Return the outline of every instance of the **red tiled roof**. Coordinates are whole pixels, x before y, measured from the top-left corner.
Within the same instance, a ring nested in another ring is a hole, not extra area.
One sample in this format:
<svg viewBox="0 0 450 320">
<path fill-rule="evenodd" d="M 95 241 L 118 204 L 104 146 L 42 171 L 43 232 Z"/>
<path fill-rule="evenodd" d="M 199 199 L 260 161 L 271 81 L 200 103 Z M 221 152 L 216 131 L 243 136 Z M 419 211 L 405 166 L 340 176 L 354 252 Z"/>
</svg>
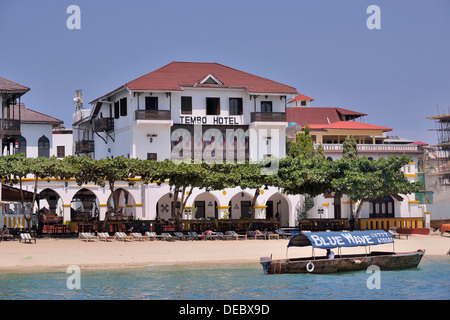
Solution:
<svg viewBox="0 0 450 320">
<path fill-rule="evenodd" d="M 298 95 L 287 102 L 288 103 L 292 103 L 290 102 L 301 100 L 305 100 L 314 101 L 314 99 L 302 94 L 300 94 Z"/>
<path fill-rule="evenodd" d="M 26 92 L 30 90 L 30 88 L 24 86 L 12 81 L 2 77 L 0 77 L 0 92 Z"/>
<path fill-rule="evenodd" d="M 31 109 L 26 108 L 24 103 L 19 103 L 14 106 L 14 113 L 11 107 L 10 114 L 11 119 L 19 119 L 19 106 L 20 108 L 20 114 L 21 122 L 26 123 L 46 123 L 59 124 L 63 124 L 63 121 L 61 120 L 44 114 Z M 6 113 L 4 116 L 6 117 Z"/>
<path fill-rule="evenodd" d="M 293 87 L 232 68 L 216 63 L 178 62 L 174 61 L 154 71 L 140 77 L 125 84 L 129 90 L 140 91 L 182 91 L 184 87 L 203 87 L 226 88 L 242 88 L 251 93 L 286 94 L 297 94 L 297 90 Z M 213 84 L 201 84 L 201 81 L 211 74 L 220 81 L 223 85 Z M 108 95 L 106 95 L 92 101 L 92 103 Z M 111 92 L 114 92 L 124 87 L 122 86 Z"/>
<path fill-rule="evenodd" d="M 311 129 L 321 130 L 322 129 L 342 129 L 363 130 L 374 130 L 391 131 L 392 129 L 393 128 L 384 127 L 365 123 L 353 121 L 339 121 L 334 123 L 326 124 L 313 124 L 309 125 Z"/>
<path fill-rule="evenodd" d="M 424 142 L 418 141 L 415 142 L 411 144 L 416 145 L 429 145 L 429 144 Z"/>
<path fill-rule="evenodd" d="M 356 118 L 367 115 L 367 114 L 357 112 L 341 108 L 310 107 L 287 107 L 286 110 L 287 122 L 294 122 L 298 125 L 315 124 L 327 124 L 344 120 L 344 116 L 348 116 L 354 118 Z"/>
</svg>

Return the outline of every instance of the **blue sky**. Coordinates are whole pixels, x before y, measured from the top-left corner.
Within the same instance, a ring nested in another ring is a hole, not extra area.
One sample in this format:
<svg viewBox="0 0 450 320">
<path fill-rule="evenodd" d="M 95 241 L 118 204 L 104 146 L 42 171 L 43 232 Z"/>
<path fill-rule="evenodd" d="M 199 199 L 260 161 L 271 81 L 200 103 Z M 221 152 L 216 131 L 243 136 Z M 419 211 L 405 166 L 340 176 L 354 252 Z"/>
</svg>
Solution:
<svg viewBox="0 0 450 320">
<path fill-rule="evenodd" d="M 137 77 L 152 71 L 172 61 L 216 62 L 293 86 L 299 91 L 315 99 L 312 106 L 339 107 L 367 113 L 366 122 L 394 128 L 393 134 L 414 140 L 419 140 L 434 144 L 436 140 L 436 133 L 427 129 L 434 128 L 434 122 L 425 118 L 450 109 L 450 0 L 413 1 L 399 0 L 322 0 L 314 1 L 286 0 L 270 1 L 266 0 L 188 1 L 92 1 L 77 0 L 43 1 L 0 0 L 0 28 L 3 39 L 0 52 L 0 75 L 32 88 L 22 99 L 29 108 L 51 115 L 64 121 L 66 126 L 71 127 L 73 107 L 73 92 L 77 87 L 82 89 L 86 103 Z M 81 30 L 70 30 L 66 27 L 67 7 L 73 4 L 81 8 Z M 381 10 L 381 30 L 370 30 L 366 27 L 367 9 L 371 5 L 378 5 Z"/>
</svg>

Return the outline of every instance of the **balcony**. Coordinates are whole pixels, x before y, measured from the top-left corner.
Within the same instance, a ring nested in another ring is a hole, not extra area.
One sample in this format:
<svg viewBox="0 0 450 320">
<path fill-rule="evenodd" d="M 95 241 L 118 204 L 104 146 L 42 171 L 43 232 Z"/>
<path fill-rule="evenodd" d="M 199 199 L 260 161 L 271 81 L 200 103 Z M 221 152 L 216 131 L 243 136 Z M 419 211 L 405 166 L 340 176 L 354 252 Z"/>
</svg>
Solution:
<svg viewBox="0 0 450 320">
<path fill-rule="evenodd" d="M 381 152 L 402 153 L 423 153 L 419 149 L 417 145 L 405 144 L 358 144 L 357 147 L 358 152 Z M 343 148 L 343 144 L 322 144 L 323 148 L 325 152 L 342 152 Z M 315 144 L 316 149 L 318 146 L 318 144 Z"/>
<path fill-rule="evenodd" d="M 169 110 L 136 110 L 135 113 L 135 119 L 138 120 L 171 120 L 171 111 Z"/>
<path fill-rule="evenodd" d="M 19 120 L 7 119 L 0 119 L 0 137 L 11 136 L 19 136 L 21 135 L 20 128 L 20 122 Z"/>
<path fill-rule="evenodd" d="M 102 132 L 107 131 L 105 132 L 113 131 L 114 129 L 114 118 L 99 118 L 94 120 L 94 132 Z"/>
<path fill-rule="evenodd" d="M 286 113 L 284 112 L 252 112 L 251 115 L 251 122 L 286 122 Z"/>
<path fill-rule="evenodd" d="M 79 154 L 88 153 L 94 152 L 95 148 L 94 147 L 94 140 L 80 140 L 82 141 L 77 141 L 75 145 L 75 153 Z"/>
</svg>

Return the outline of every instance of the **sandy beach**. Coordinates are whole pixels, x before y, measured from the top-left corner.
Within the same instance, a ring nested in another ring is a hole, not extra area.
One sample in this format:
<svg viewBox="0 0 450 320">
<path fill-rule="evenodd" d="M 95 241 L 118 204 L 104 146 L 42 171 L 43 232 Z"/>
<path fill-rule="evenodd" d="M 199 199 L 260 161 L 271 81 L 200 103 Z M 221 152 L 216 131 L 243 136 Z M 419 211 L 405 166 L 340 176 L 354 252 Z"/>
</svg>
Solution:
<svg viewBox="0 0 450 320">
<path fill-rule="evenodd" d="M 80 267 L 100 267 L 143 266 L 155 264 L 221 263 L 259 263 L 259 257 L 272 255 L 274 259 L 286 257 L 286 251 L 287 239 L 271 240 L 239 240 L 235 241 L 211 240 L 164 242 L 166 241 L 140 241 L 124 242 L 120 241 L 106 242 L 101 241 L 87 242 L 76 239 L 38 239 L 36 244 L 27 244 L 16 241 L 0 241 L 0 273 L 11 272 L 23 272 L 53 270 L 66 268 L 70 265 L 76 265 Z M 426 249 L 426 256 L 445 256 L 450 249 L 450 237 L 434 233 L 429 235 L 410 235 L 408 239 L 396 240 L 394 247 L 396 252 L 408 252 L 422 249 Z M 306 256 L 311 256 L 311 246 L 301 248 L 290 248 L 288 252 L 289 257 Z M 358 248 L 342 248 L 342 254 L 359 253 L 365 253 L 364 247 Z M 392 244 L 371 247 L 371 250 L 381 250 L 392 251 Z M 322 255 L 324 250 L 317 249 L 315 255 Z"/>
</svg>

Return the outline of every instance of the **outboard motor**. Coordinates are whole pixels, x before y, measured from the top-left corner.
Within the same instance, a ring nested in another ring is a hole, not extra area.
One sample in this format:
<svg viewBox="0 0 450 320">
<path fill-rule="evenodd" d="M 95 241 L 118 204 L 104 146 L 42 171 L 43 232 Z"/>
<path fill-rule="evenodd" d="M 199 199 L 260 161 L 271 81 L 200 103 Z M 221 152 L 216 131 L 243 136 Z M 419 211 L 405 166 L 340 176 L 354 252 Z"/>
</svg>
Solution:
<svg viewBox="0 0 450 320">
<path fill-rule="evenodd" d="M 261 266 L 262 264 L 264 274 L 269 274 L 269 272 L 270 266 L 272 262 L 272 258 L 270 257 L 261 257 L 260 260 Z"/>
</svg>

